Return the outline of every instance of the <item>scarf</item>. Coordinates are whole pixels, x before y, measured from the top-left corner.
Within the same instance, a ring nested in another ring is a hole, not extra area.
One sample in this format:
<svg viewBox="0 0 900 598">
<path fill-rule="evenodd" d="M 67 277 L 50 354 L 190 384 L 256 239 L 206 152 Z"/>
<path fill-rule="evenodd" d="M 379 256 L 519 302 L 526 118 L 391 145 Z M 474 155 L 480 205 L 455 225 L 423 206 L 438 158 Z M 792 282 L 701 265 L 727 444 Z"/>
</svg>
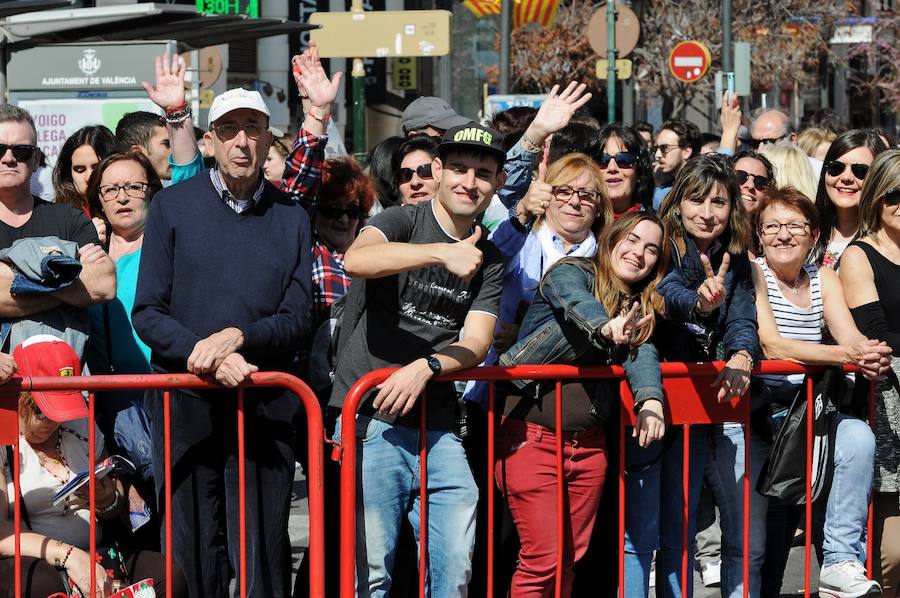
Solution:
<svg viewBox="0 0 900 598">
<path fill-rule="evenodd" d="M 536 235 L 542 249 L 542 261 L 541 276 L 545 273 L 548 268 L 564 257 L 590 257 L 596 254 L 597 248 L 597 241 L 591 231 L 588 231 L 585 239 L 578 244 L 573 246 L 567 254 L 562 249 L 562 239 L 552 231 L 545 220 L 536 231 Z"/>
</svg>

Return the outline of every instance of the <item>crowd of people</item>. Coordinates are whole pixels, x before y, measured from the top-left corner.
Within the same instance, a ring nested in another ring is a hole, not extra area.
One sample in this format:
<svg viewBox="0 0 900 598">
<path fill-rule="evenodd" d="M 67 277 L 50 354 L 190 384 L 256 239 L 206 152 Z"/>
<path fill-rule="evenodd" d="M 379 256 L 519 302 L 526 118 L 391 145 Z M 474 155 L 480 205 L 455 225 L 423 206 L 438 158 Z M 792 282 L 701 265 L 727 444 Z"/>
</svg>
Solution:
<svg viewBox="0 0 900 598">
<path fill-rule="evenodd" d="M 480 596 L 486 495 L 503 497 L 496 591 L 517 597 L 579 596 L 579 561 L 615 560 L 615 553 L 590 548 L 617 517 L 603 490 L 615 467 L 616 434 L 625 434 L 625 546 L 625 596 L 682 595 L 683 513 L 704 583 L 719 583 L 723 597 L 743 595 L 743 535 L 749 532 L 749 597 L 779 596 L 787 556 L 804 507 L 756 491 L 788 411 L 804 390 L 804 375 L 754 375 L 760 359 L 781 359 L 812 366 L 856 366 L 853 397 L 875 384 L 874 414 L 855 402 L 836 400 L 826 487 L 816 500 L 813 536 L 821 564 L 819 595 L 841 598 L 900 593 L 900 297 L 900 151 L 887 131 L 847 128 L 826 111 L 798 135 L 792 115 L 771 108 L 744 116 L 737 97 L 723 96 L 719 136 L 705 136 L 689 121 L 602 125 L 584 109 L 591 96 L 584 83 L 553 87 L 539 108 L 512 108 L 480 123 L 461 116 L 439 97 L 418 98 L 403 111 L 402 134 L 376 143 L 364 168 L 350 157 L 325 158 L 326 132 L 342 75 L 327 76 L 313 46 L 291 60 L 304 117 L 296 137 L 270 128 L 269 111 L 258 92 L 234 88 L 214 98 L 205 131 L 196 132 L 184 91 L 185 65 L 178 55 L 157 58 L 156 81 L 144 88 L 162 113 L 127 113 L 114 129 L 88 125 L 66 140 L 51 174 L 42 162 L 31 115 L 10 104 L 0 106 L 0 378 L 41 375 L 195 373 L 220 385 L 214 390 L 116 391 L 97 393 L 97 419 L 91 424 L 82 392 L 21 392 L 18 403 L 21 495 L 14 496 L 12 451 L 0 452 L 0 595 L 13 596 L 13 499 L 21 505 L 24 596 L 89 595 L 92 569 L 98 597 L 148 578 L 161 596 L 167 589 L 160 534 L 165 492 L 172 493 L 173 596 L 226 597 L 238 574 L 237 395 L 233 389 L 258 371 L 286 371 L 302 376 L 318 394 L 332 440 L 357 443 L 356 587 L 359 596 L 405 595 L 421 535 L 420 397 L 426 393 L 428 480 L 426 586 L 434 597 Z M 293 586 L 287 521 L 296 460 L 304 464 L 303 419 L 296 397 L 282 390 L 251 388 L 245 393 L 247 580 L 250 597 L 307 596 L 305 563 Z M 659 374 L 661 362 L 723 361 L 710 400 L 750 399 L 751 421 L 692 426 L 686 505 L 683 433 L 667 423 L 669 395 Z M 603 380 L 513 381 L 496 384 L 496 457 L 486 484 L 488 386 L 479 380 L 460 385 L 433 379 L 478 365 L 621 364 L 634 398 L 634 430 L 617 430 L 618 384 Z M 97 458 L 120 454 L 129 464 L 98 480 L 93 505 L 83 488 L 56 501 L 54 495 L 89 464 L 88 431 L 93 424 Z M 361 401 L 353 439 L 342 438 L 341 408 L 353 383 L 382 366 L 398 369 Z M 337 465 L 325 471 L 328 591 L 337 589 Z M 173 488 L 163 487 L 164 409 L 170 403 Z M 869 499 L 874 503 L 873 571 L 865 572 Z M 97 518 L 102 560 L 94 564 L 88 555 L 90 522 Z M 564 497 L 557 505 L 556 439 L 563 445 Z M 744 478 L 751 481 L 750 530 L 744 530 Z M 565 512 L 563 536 L 547 521 L 556 508 Z"/>
</svg>

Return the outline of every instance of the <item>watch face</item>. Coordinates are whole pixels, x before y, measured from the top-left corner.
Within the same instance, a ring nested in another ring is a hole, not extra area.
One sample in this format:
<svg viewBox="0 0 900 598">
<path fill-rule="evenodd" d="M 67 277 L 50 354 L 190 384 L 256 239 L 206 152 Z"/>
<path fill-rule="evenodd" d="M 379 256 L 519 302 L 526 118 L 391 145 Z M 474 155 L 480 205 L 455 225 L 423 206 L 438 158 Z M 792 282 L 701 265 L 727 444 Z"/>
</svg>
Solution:
<svg viewBox="0 0 900 598">
<path fill-rule="evenodd" d="M 441 367 L 440 361 L 436 358 L 432 356 L 428 358 L 427 362 L 429 367 L 436 375 L 440 373 L 442 368 Z"/>
</svg>

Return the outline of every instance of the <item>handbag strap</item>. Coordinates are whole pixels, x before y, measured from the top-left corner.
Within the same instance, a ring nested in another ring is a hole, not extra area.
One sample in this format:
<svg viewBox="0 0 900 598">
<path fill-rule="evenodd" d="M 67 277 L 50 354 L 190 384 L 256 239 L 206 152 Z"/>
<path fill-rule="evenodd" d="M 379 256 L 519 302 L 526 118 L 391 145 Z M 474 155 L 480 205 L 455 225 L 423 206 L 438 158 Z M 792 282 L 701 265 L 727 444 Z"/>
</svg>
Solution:
<svg viewBox="0 0 900 598">
<path fill-rule="evenodd" d="M 30 518 L 28 512 L 21 490 L 21 485 L 20 485 L 17 499 L 20 505 L 20 511 L 27 529 L 31 530 Z M 8 444 L 5 448 L 10 472 L 13 472 L 12 476 L 17 474 L 13 471 L 14 463 L 13 447 Z"/>
</svg>

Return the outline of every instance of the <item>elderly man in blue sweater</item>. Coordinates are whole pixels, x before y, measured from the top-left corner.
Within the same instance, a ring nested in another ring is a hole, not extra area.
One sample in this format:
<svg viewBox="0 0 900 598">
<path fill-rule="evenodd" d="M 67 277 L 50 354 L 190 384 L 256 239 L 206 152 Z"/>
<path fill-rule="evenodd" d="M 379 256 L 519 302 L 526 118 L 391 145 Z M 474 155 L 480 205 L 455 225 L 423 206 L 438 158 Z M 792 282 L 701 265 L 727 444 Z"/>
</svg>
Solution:
<svg viewBox="0 0 900 598">
<path fill-rule="evenodd" d="M 290 370 L 296 350 L 308 332 L 311 304 L 310 229 L 305 210 L 265 180 L 260 169 L 273 138 L 268 130 L 269 113 L 259 93 L 234 88 L 217 97 L 210 108 L 206 141 L 214 150 L 216 166 L 156 195 L 149 210 L 133 314 L 134 328 L 152 350 L 151 363 L 156 372 L 187 372 L 212 376 L 224 387 L 235 387 L 257 370 Z M 227 597 L 232 570 L 239 571 L 236 417 L 236 391 L 173 392 L 171 404 L 173 553 L 187 578 L 192 598 Z M 247 588 L 250 597 L 278 598 L 289 595 L 289 540 L 287 532 L 290 490 L 294 469 L 292 419 L 300 405 L 297 397 L 278 390 L 256 390 L 245 393 L 246 445 Z M 148 392 L 146 403 L 154 440 L 154 470 L 158 493 L 163 497 L 163 416 L 161 392 Z"/>
</svg>

